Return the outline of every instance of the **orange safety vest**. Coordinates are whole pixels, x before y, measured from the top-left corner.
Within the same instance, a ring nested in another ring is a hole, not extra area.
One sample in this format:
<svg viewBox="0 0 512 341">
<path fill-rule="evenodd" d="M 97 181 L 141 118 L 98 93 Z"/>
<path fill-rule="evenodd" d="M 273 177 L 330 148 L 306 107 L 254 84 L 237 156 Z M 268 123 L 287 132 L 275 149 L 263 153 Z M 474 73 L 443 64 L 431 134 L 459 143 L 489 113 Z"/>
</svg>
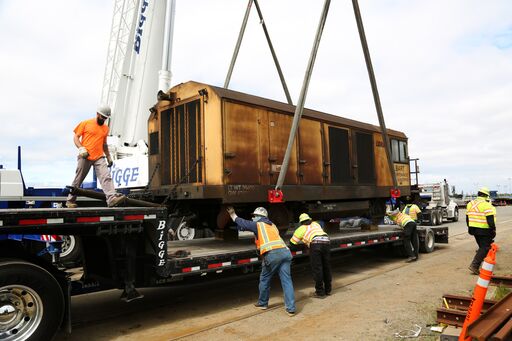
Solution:
<svg viewBox="0 0 512 341">
<path fill-rule="evenodd" d="M 477 197 L 477 199 L 471 201 L 467 204 L 467 208 L 466 212 L 468 219 L 469 226 L 471 227 L 487 229 L 489 228 L 486 217 L 490 215 L 495 215 L 495 210 L 493 206 L 482 197 Z"/>
<path fill-rule="evenodd" d="M 284 248 L 288 247 L 286 245 L 279 235 L 279 231 L 274 224 L 270 225 L 262 222 L 258 222 L 257 225 L 258 235 L 255 239 L 255 244 L 261 255 L 265 253 L 274 249 Z"/>
</svg>

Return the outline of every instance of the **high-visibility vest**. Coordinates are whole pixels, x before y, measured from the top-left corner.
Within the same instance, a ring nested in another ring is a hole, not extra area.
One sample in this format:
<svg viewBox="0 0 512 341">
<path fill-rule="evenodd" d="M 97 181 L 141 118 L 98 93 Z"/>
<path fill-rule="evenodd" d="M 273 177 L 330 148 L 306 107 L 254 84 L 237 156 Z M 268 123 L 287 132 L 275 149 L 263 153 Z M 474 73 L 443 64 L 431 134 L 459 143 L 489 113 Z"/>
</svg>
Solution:
<svg viewBox="0 0 512 341">
<path fill-rule="evenodd" d="M 412 222 L 414 222 L 414 220 L 408 215 L 404 213 L 398 212 L 395 216 L 391 216 L 391 219 L 399 225 L 400 227 L 404 227 L 407 223 Z"/>
<path fill-rule="evenodd" d="M 495 215 L 495 210 L 491 203 L 488 202 L 485 198 L 481 197 L 477 197 L 477 199 L 470 201 L 467 205 L 466 210 L 466 214 L 468 218 L 468 224 L 470 227 L 481 228 L 489 228 L 486 217 L 491 215 Z"/>
<path fill-rule="evenodd" d="M 309 247 L 310 244 L 315 237 L 320 236 L 327 236 L 327 233 L 324 232 L 320 225 L 316 222 L 313 222 L 309 225 L 303 225 L 296 229 L 290 241 L 294 244 L 297 244 L 301 242 L 305 244 Z"/>
<path fill-rule="evenodd" d="M 409 215 L 412 219 L 417 220 L 418 218 L 418 213 L 421 213 L 421 211 L 417 205 L 415 204 L 407 204 L 402 213 Z"/>
<path fill-rule="evenodd" d="M 255 240 L 256 246 L 260 252 L 261 256 L 265 253 L 274 249 L 284 248 L 288 247 L 286 245 L 279 235 L 279 231 L 274 224 L 270 225 L 262 222 L 258 222 L 257 225 L 258 235 Z"/>
</svg>

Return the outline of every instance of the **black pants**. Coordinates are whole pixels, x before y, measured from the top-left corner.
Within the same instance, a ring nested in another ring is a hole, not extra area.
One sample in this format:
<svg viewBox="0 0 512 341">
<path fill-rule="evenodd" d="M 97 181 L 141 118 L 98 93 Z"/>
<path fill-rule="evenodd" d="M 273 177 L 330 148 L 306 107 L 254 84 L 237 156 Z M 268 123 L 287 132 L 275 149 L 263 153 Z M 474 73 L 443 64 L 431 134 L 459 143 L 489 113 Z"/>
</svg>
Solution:
<svg viewBox="0 0 512 341">
<path fill-rule="evenodd" d="M 314 281 L 315 281 L 315 290 L 316 294 L 322 296 L 326 294 L 330 294 L 332 287 L 332 278 L 330 266 L 330 254 L 329 243 L 310 243 L 310 259 Z"/>
<path fill-rule="evenodd" d="M 417 226 L 415 222 L 408 222 L 404 227 L 404 246 L 408 257 L 414 257 L 418 258 L 419 254 L 419 239 L 417 231 Z"/>
<path fill-rule="evenodd" d="M 479 267 L 486 256 L 493 242 L 494 236 L 490 235 L 474 235 L 474 236 L 479 248 L 476 253 L 471 264 L 472 267 L 477 268 Z"/>
</svg>

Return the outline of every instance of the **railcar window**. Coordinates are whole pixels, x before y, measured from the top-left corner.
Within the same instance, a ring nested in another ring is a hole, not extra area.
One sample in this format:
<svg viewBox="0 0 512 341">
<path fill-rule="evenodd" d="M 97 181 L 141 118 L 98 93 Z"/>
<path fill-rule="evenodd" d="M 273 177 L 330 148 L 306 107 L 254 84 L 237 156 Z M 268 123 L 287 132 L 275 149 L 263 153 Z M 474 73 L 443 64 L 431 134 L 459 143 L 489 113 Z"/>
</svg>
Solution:
<svg viewBox="0 0 512 341">
<path fill-rule="evenodd" d="M 405 141 L 400 141 L 395 139 L 391 139 L 391 143 L 392 155 L 393 162 L 400 163 L 408 163 L 409 159 L 407 147 L 407 142 Z"/>
<path fill-rule="evenodd" d="M 407 143 L 404 141 L 399 141 L 400 158 L 400 162 L 408 162 L 408 158 Z"/>
<path fill-rule="evenodd" d="M 399 141 L 394 139 L 391 140 L 392 154 L 393 162 L 400 162 L 399 153 Z"/>
</svg>

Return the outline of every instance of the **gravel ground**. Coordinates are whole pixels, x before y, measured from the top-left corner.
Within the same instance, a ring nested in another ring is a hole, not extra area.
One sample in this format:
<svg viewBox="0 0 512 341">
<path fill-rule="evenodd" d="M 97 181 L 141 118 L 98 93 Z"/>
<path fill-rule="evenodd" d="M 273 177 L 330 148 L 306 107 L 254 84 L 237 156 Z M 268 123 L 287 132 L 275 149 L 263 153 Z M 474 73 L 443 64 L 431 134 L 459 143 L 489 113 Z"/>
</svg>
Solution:
<svg viewBox="0 0 512 341">
<path fill-rule="evenodd" d="M 283 340 L 292 338 L 298 340 L 396 340 L 393 333 L 414 328 L 415 323 L 422 327 L 420 340 L 439 340 L 439 334 L 430 331 L 426 326 L 435 323 L 435 308 L 441 306 L 442 294 L 470 295 L 477 278 L 466 270 L 477 248 L 473 237 L 467 235 L 464 221 L 447 224 L 450 228 L 450 243 L 438 245 L 433 253 L 420 255 L 420 261 L 409 264 L 398 258 L 385 253 L 365 250 L 340 256 L 333 263 L 334 285 L 333 295 L 322 300 L 309 297 L 313 289 L 311 275 L 307 267 L 296 266 L 293 276 L 297 299 L 298 315 L 289 318 L 285 313 L 282 302 L 282 296 L 278 282 L 273 285 L 269 311 L 257 311 L 252 305 L 257 297 L 257 274 L 234 280 L 229 279 L 197 285 L 160 289 L 148 289 L 144 291 L 146 298 L 129 305 L 118 301 L 119 292 L 115 291 L 73 298 L 73 320 L 78 324 L 71 335 L 59 334 L 57 340 L 251 340 Z M 512 275 L 512 233 L 512 207 L 498 207 L 498 234 L 496 241 L 501 248 L 497 256 L 496 274 Z M 492 297 L 494 289 L 488 291 L 488 297 Z"/>
</svg>

